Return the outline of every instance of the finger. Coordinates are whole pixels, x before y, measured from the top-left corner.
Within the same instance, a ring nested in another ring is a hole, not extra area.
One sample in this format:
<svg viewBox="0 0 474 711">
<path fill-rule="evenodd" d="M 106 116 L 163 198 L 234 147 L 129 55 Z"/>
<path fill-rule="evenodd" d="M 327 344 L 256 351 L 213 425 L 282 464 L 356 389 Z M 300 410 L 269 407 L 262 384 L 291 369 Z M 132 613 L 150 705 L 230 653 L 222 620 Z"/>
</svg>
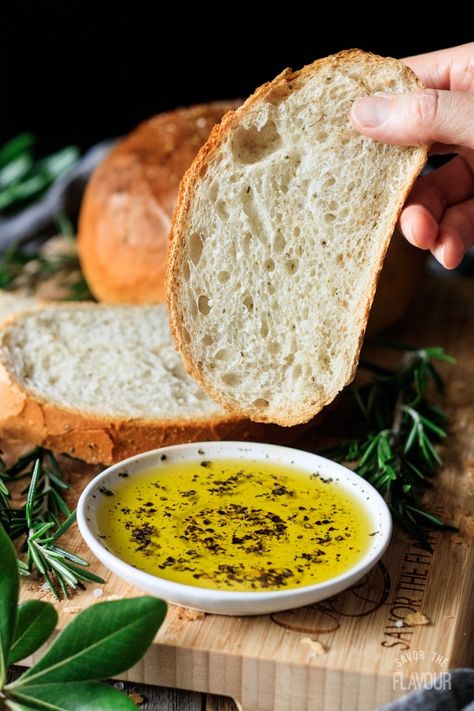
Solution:
<svg viewBox="0 0 474 711">
<path fill-rule="evenodd" d="M 405 207 L 412 205 L 422 205 L 429 211 L 436 221 L 440 221 L 446 209 L 455 204 L 460 203 L 474 196 L 474 174 L 464 157 L 457 156 L 441 167 L 419 178 L 407 199 Z"/>
<path fill-rule="evenodd" d="M 430 249 L 434 247 L 438 234 L 438 224 L 447 208 L 458 203 L 465 201 L 474 195 L 474 175 L 464 158 L 458 156 L 437 170 L 419 178 L 409 196 L 399 220 L 400 228 L 405 237 L 414 245 L 422 249 Z"/>
<path fill-rule="evenodd" d="M 474 95 L 460 92 L 442 91 L 429 89 L 405 94 L 398 94 L 369 96 L 356 100 L 351 109 L 351 119 L 354 127 L 362 133 L 377 140 L 399 145 L 419 145 L 440 142 L 450 144 L 460 144 L 474 149 Z"/>
<path fill-rule="evenodd" d="M 408 241 L 416 247 L 424 250 L 431 249 L 435 246 L 438 233 L 438 222 L 424 205 L 420 204 L 413 204 L 403 209 L 399 221 L 399 225 L 402 232 Z"/>
<path fill-rule="evenodd" d="M 459 266 L 465 253 L 474 244 L 474 198 L 461 204 L 449 208 L 446 212 L 439 226 L 438 238 L 432 252 L 436 259 L 448 269 L 453 269 Z"/>
<path fill-rule="evenodd" d="M 474 61 L 474 43 L 469 43 L 456 47 L 419 55 L 407 57 L 401 60 L 411 68 L 420 78 L 427 87 L 442 89 L 450 89 L 456 91 L 470 91 L 473 87 L 474 78 L 472 68 Z"/>
</svg>

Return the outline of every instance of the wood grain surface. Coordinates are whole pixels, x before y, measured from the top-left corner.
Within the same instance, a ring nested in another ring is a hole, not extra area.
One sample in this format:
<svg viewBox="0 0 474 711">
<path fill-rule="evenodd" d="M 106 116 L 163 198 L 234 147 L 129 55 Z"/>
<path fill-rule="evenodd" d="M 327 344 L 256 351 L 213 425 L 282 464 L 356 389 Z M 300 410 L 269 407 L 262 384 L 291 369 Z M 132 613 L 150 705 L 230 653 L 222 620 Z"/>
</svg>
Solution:
<svg viewBox="0 0 474 711">
<path fill-rule="evenodd" d="M 430 505 L 459 528 L 459 532 L 433 534 L 431 554 L 396 529 L 389 550 L 375 569 L 351 589 L 319 604 L 270 616 L 248 618 L 205 615 L 171 606 L 164 624 L 143 660 L 122 677 L 127 681 L 233 697 L 244 711 L 342 711 L 349 710 L 370 711 L 452 668 L 472 665 L 474 632 L 473 600 L 474 578 L 474 380 L 472 376 L 474 349 L 474 294 L 472 281 L 452 276 L 430 276 L 423 285 L 406 321 L 391 335 L 419 346 L 440 345 L 457 358 L 457 366 L 443 365 L 441 369 L 446 379 L 450 434 L 441 451 L 445 464 L 430 495 Z M 138 591 L 111 575 L 87 550 L 76 529 L 69 538 L 72 549 L 92 561 L 92 569 L 107 580 L 104 586 L 90 586 L 70 599 L 57 604 L 60 629 L 80 610 L 97 601 L 93 589 L 103 587 L 102 600 L 136 595 Z M 154 708 L 207 709 L 230 711 L 232 702 L 193 695 L 181 697 L 177 706 L 175 691 L 165 692 Z M 69 462 L 69 476 L 76 497 L 96 469 Z M 22 597 L 51 599 L 49 593 L 29 579 L 22 586 Z M 420 611 L 430 624 L 411 626 L 407 621 L 408 615 Z M 316 447 L 315 434 L 307 434 L 299 446 L 310 449 Z"/>
</svg>

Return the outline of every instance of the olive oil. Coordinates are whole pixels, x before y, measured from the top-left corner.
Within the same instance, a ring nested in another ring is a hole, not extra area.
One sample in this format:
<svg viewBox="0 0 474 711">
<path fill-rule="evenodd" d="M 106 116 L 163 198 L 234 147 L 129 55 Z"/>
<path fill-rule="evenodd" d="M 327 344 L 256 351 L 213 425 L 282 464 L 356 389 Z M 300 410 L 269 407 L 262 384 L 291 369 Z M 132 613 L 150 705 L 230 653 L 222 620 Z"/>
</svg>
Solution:
<svg viewBox="0 0 474 711">
<path fill-rule="evenodd" d="M 98 518 L 103 544 L 126 562 L 144 571 L 175 582 L 209 588 L 238 591 L 280 590 L 318 583 L 343 573 L 359 561 L 370 546 L 371 519 L 363 505 L 335 482 L 292 466 L 249 460 L 200 460 L 189 462 L 169 462 L 165 459 L 159 466 L 133 475 L 122 472 L 120 481 L 112 490 L 102 487 Z"/>
</svg>

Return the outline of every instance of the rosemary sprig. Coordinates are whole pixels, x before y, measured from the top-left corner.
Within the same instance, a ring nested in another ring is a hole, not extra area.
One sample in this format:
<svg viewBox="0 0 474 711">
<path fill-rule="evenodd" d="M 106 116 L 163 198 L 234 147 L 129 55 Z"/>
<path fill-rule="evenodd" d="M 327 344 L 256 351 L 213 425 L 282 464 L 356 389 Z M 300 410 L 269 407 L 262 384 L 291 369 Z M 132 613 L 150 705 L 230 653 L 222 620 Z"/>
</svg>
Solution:
<svg viewBox="0 0 474 711">
<path fill-rule="evenodd" d="M 5 212 L 10 213 L 15 212 L 40 197 L 54 182 L 68 171 L 76 162 L 79 156 L 79 150 L 74 146 L 70 146 L 40 160 L 36 160 L 34 154 L 36 139 L 31 133 L 24 133 L 16 136 L 0 148 L 0 213 Z"/>
<path fill-rule="evenodd" d="M 18 459 L 8 470 L 0 456 L 0 521 L 12 541 L 23 537 L 19 550 L 26 556 L 18 559 L 19 574 L 26 575 L 36 573 L 42 577 L 55 597 L 59 598 L 61 593 L 68 598 L 70 589 L 81 588 L 86 581 L 104 582 L 101 578 L 86 570 L 89 563 L 56 543 L 75 521 L 75 512 L 71 511 L 63 497 L 63 492 L 70 487 L 64 480 L 57 460 L 50 451 L 42 448 L 35 448 Z M 24 478 L 30 479 L 28 485 L 21 493 L 26 497 L 21 506 L 13 508 L 8 485 Z"/>
<path fill-rule="evenodd" d="M 443 394 L 443 381 L 432 360 L 454 363 L 454 359 L 438 347 L 417 349 L 399 343 L 387 342 L 383 344 L 404 352 L 402 363 L 398 369 L 388 369 L 366 360 L 361 360 L 360 366 L 372 374 L 371 381 L 359 387 L 353 387 L 351 391 L 357 411 L 357 422 L 354 436 L 324 453 L 339 461 L 354 462 L 355 471 L 369 481 L 385 498 L 396 521 L 425 548 L 429 549 L 428 528 L 451 529 L 439 516 L 427 510 L 422 503 L 422 498 L 427 489 L 432 486 L 431 480 L 443 463 L 435 445 L 446 436 L 444 412 L 428 399 L 433 391 Z"/>
</svg>

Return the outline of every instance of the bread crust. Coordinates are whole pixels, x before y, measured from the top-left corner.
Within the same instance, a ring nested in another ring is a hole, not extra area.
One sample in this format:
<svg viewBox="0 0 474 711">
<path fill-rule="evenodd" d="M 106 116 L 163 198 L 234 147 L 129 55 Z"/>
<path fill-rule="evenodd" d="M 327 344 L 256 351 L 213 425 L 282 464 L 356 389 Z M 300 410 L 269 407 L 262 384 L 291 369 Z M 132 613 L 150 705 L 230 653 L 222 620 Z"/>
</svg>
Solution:
<svg viewBox="0 0 474 711">
<path fill-rule="evenodd" d="M 302 433 L 303 428 L 299 427 L 288 429 L 273 425 L 260 424 L 230 413 L 211 417 L 190 417 L 178 419 L 157 419 L 112 417 L 76 410 L 43 398 L 19 382 L 3 353 L 2 344 L 10 328 L 14 328 L 17 317 L 12 317 L 5 322 L 0 330 L 0 434 L 50 449 L 55 452 L 66 454 L 92 464 L 111 464 L 138 453 L 163 446 L 195 441 L 236 440 L 266 441 L 290 444 Z M 94 304 L 74 304 L 67 308 L 97 308 Z M 59 304 L 47 308 L 61 308 Z"/>
<path fill-rule="evenodd" d="M 226 397 L 206 376 L 199 363 L 194 360 L 183 325 L 179 295 L 181 287 L 181 266 L 186 238 L 186 223 L 195 187 L 229 132 L 261 99 L 266 98 L 278 102 L 301 84 L 317 70 L 325 66 L 337 67 L 352 61 L 372 66 L 376 63 L 396 65 L 406 81 L 415 88 L 423 88 L 422 83 L 408 67 L 395 59 L 382 57 L 353 48 L 319 60 L 295 72 L 287 68 L 272 81 L 262 85 L 236 110 L 227 114 L 219 125 L 215 126 L 206 142 L 185 174 L 181 183 L 171 228 L 167 270 L 167 297 L 171 332 L 177 349 L 181 354 L 187 371 L 202 387 L 209 396 L 232 413 L 246 416 L 257 422 L 275 422 L 286 427 L 307 422 L 331 402 L 340 390 L 354 379 L 371 307 L 386 253 L 402 207 L 416 179 L 426 163 L 428 152 L 428 146 L 420 146 L 418 160 L 404 191 L 400 193 L 393 219 L 389 225 L 379 251 L 377 266 L 373 273 L 364 310 L 360 315 L 360 333 L 359 342 L 347 377 L 334 392 L 316 402 L 314 406 L 303 408 L 296 414 L 289 414 L 283 411 L 271 418 L 263 413 L 240 407 L 238 403 Z"/>
<path fill-rule="evenodd" d="M 181 178 L 214 126 L 227 111 L 239 105 L 239 101 L 222 101 L 179 109 L 158 115 L 142 123 L 114 148 L 94 172 L 88 184 L 81 207 L 78 236 L 78 248 L 81 265 L 90 288 L 99 300 L 111 303 L 152 303 L 165 301 L 165 270 L 169 228 Z"/>
</svg>

